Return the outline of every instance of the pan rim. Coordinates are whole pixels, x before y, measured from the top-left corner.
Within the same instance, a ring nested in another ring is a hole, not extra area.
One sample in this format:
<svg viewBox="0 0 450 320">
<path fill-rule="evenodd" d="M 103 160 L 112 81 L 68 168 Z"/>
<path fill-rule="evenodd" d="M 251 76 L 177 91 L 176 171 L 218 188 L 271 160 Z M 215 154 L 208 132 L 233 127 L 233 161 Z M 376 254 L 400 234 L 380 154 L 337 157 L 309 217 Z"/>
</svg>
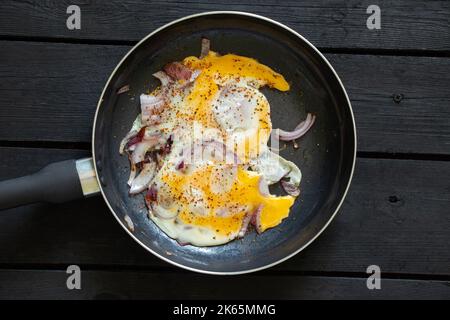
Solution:
<svg viewBox="0 0 450 320">
<path fill-rule="evenodd" d="M 125 231 L 139 244 L 145 249 L 160 259 L 180 268 L 199 273 L 214 275 L 237 275 L 255 272 L 270 268 L 283 262 L 293 257 L 302 251 L 321 235 L 338 213 L 346 197 L 352 181 L 356 162 L 357 146 L 357 136 L 355 120 L 351 102 L 340 78 L 332 66 L 322 53 L 310 42 L 296 31 L 289 27 L 279 22 L 261 15 L 240 11 L 207 11 L 186 16 L 172 21 L 156 29 L 141 40 L 127 52 L 116 66 L 109 77 L 103 89 L 98 102 L 94 118 L 92 137 L 92 151 L 94 167 L 100 191 L 104 200 L 115 218 Z M 351 170 L 349 178 L 343 194 L 336 208 L 331 216 L 321 229 L 306 243 L 295 251 L 288 255 L 274 262 L 255 268 L 236 271 L 213 271 L 190 267 L 171 260 L 161 255 L 154 251 L 138 239 L 125 225 L 120 219 L 112 207 L 107 197 L 104 192 L 97 167 L 95 151 L 95 134 L 98 114 L 103 101 L 103 97 L 117 71 L 130 54 L 136 50 L 140 45 L 159 32 L 171 26 L 180 22 L 198 17 L 222 14 L 239 15 L 259 19 L 282 28 L 294 35 L 309 46 L 322 60 L 328 67 L 337 80 L 345 97 L 350 113 L 353 127 L 354 147 Z"/>
</svg>

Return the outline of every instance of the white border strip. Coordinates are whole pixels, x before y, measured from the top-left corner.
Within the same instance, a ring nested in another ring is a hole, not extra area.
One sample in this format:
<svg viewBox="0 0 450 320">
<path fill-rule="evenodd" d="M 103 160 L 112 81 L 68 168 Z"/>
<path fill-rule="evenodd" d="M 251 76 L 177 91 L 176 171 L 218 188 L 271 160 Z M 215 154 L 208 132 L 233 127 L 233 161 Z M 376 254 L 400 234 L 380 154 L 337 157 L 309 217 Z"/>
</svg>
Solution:
<svg viewBox="0 0 450 320">
<path fill-rule="evenodd" d="M 99 186 L 101 186 L 96 165 L 95 146 L 95 137 L 97 117 L 103 98 L 104 94 L 117 70 L 133 51 L 137 49 L 141 44 L 162 30 L 180 22 L 202 16 L 221 14 L 230 14 L 247 16 L 263 20 L 283 28 L 287 31 L 295 35 L 312 48 L 323 60 L 331 70 L 338 81 L 345 95 L 349 107 L 352 120 L 354 134 L 355 144 L 352 167 L 350 177 L 343 195 L 335 211 L 328 221 L 316 235 L 308 242 L 300 248 L 291 254 L 279 260 L 264 266 L 252 269 L 230 272 L 222 272 L 205 270 L 188 267 L 170 260 L 165 257 L 160 255 L 152 250 L 139 240 L 125 225 L 119 218 L 113 209 L 104 193 L 103 188 L 100 187 L 102 195 L 109 208 L 117 220 L 127 233 L 138 243 L 147 250 L 159 258 L 171 264 L 188 270 L 205 274 L 220 275 L 233 275 L 244 274 L 259 271 L 276 265 L 292 257 L 307 247 L 325 230 L 334 218 L 339 210 L 346 196 L 353 177 L 356 159 L 357 140 L 356 135 L 356 127 L 352 107 L 346 91 L 341 81 L 336 72 L 329 62 L 318 49 L 302 36 L 292 29 L 274 20 L 258 15 L 246 12 L 232 11 L 211 11 L 187 16 L 173 21 L 157 29 L 138 42 L 121 60 L 111 74 L 103 90 L 98 102 L 94 120 L 92 139 L 92 150 L 96 174 Z"/>
</svg>

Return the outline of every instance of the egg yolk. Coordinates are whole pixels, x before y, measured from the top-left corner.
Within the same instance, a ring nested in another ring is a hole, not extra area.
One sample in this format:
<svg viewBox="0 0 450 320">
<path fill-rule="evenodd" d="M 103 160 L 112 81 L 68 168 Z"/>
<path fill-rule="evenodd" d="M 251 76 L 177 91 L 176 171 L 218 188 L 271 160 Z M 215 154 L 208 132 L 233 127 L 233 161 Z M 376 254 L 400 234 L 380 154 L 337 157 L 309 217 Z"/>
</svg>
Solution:
<svg viewBox="0 0 450 320">
<path fill-rule="evenodd" d="M 234 79 L 238 82 L 243 78 L 251 79 L 256 82 L 259 86 L 267 85 L 281 91 L 285 91 L 289 90 L 289 85 L 281 74 L 262 64 L 258 63 L 255 59 L 231 54 L 221 56 L 211 50 L 209 54 L 201 59 L 193 56 L 185 58 L 182 62 L 189 68 L 202 71 L 195 81 L 193 89 L 188 97 L 188 101 L 190 113 L 188 117 L 192 120 L 198 121 L 206 127 L 219 127 L 214 120 L 210 109 L 212 100 L 215 96 L 219 89 L 217 83 L 226 81 L 228 79 Z"/>
<path fill-rule="evenodd" d="M 178 216 L 185 223 L 209 228 L 220 234 L 229 235 L 239 231 L 242 225 L 242 222 L 247 212 L 253 212 L 262 204 L 262 210 L 260 213 L 260 230 L 263 231 L 279 224 L 282 220 L 288 216 L 290 207 L 293 205 L 295 198 L 291 196 L 281 196 L 279 197 L 271 195 L 265 196 L 260 193 L 259 188 L 259 181 L 260 177 L 257 173 L 238 167 L 237 172 L 230 187 L 226 190 L 217 193 L 211 190 L 211 185 L 212 179 L 217 179 L 217 170 L 224 170 L 214 165 L 208 165 L 188 174 L 179 173 L 175 174 L 171 173 L 163 176 L 163 181 L 168 184 L 173 198 L 178 199 L 182 209 Z M 203 197 L 200 204 L 207 210 L 204 214 L 194 214 L 188 205 L 199 201 L 189 193 L 189 188 L 194 188 L 202 191 Z M 217 211 L 226 207 L 230 212 L 223 216 L 218 216 Z M 229 169 L 218 173 L 220 174 L 231 174 Z"/>
<path fill-rule="evenodd" d="M 224 169 L 219 165 L 214 164 L 203 166 L 190 173 L 183 173 L 170 171 L 162 175 L 162 181 L 167 185 L 170 195 L 177 204 L 174 206 L 178 212 L 178 217 L 183 223 L 209 228 L 219 234 L 228 236 L 239 232 L 246 214 L 254 211 L 261 206 L 261 210 L 259 218 L 259 230 L 263 231 L 277 225 L 288 216 L 290 207 L 294 204 L 295 197 L 285 196 L 262 195 L 259 190 L 259 181 L 260 177 L 258 173 L 246 170 L 241 166 L 234 168 L 233 181 L 227 189 L 220 192 L 214 192 L 211 187 L 211 180 L 218 179 L 218 174 L 230 174 L 230 168 L 221 172 L 217 172 Z M 212 51 L 204 58 L 188 57 L 183 60 L 183 64 L 193 70 L 201 71 L 184 103 L 183 108 L 177 112 L 177 118 L 186 123 L 200 122 L 204 128 L 214 128 L 221 129 L 212 112 L 212 104 L 219 91 L 219 85 L 231 80 L 238 83 L 243 80 L 243 84 L 251 83 L 257 88 L 266 85 L 282 91 L 289 91 L 289 85 L 282 75 L 253 59 L 232 54 L 219 55 Z M 259 129 L 271 130 L 269 108 L 267 104 L 267 111 L 261 106 Z M 198 204 L 202 209 L 203 213 L 193 212 L 192 207 Z M 201 197 L 197 197 L 192 194 L 193 189 L 200 191 Z M 226 210 L 228 214 L 218 215 L 219 210 Z M 252 154 L 251 150 L 245 153 Z M 268 123 L 262 123 L 267 119 Z"/>
</svg>

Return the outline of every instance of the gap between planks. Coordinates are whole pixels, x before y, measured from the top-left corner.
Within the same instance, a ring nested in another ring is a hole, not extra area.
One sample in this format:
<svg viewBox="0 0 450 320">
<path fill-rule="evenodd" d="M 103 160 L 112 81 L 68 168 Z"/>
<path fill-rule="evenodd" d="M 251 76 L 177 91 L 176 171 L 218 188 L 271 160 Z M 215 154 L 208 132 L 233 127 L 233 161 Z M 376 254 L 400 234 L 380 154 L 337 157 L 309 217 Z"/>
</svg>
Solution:
<svg viewBox="0 0 450 320">
<path fill-rule="evenodd" d="M 325 54 L 347 54 L 366 55 L 389 56 L 406 56 L 429 57 L 450 57 L 450 50 L 445 50 L 442 51 L 426 49 L 417 49 L 413 50 L 409 49 L 391 49 L 369 48 L 348 48 L 326 47 L 317 46 L 319 51 Z M 34 42 L 41 43 L 51 43 L 72 44 L 95 45 L 118 46 L 130 46 L 130 48 L 136 45 L 140 41 L 130 40 L 117 40 L 95 39 L 73 38 L 42 37 L 18 36 L 12 36 L 4 35 L 0 37 L 0 41 Z"/>
<path fill-rule="evenodd" d="M 0 147 L 15 148 L 25 148 L 48 149 L 77 150 L 90 151 L 92 148 L 92 144 L 88 142 L 75 142 L 53 141 L 0 141 Z M 408 160 L 438 161 L 450 161 L 450 154 L 447 155 L 443 154 L 415 153 L 398 153 L 376 152 L 357 151 L 357 158 L 376 159 Z"/>
<path fill-rule="evenodd" d="M 79 264 L 80 270 L 85 271 L 115 272 L 119 273 L 126 272 L 184 274 L 192 274 L 201 276 L 203 274 L 191 272 L 180 268 L 173 267 L 169 265 L 167 267 L 163 266 L 159 267 L 116 265 Z M 366 279 L 370 274 L 359 272 L 331 271 L 296 271 L 268 269 L 253 273 L 240 275 L 244 276 L 262 277 L 267 276 L 286 276 L 284 277 L 300 276 L 334 278 Z M 26 264 L 0 264 L 0 272 L 7 271 L 66 271 L 68 264 Z M 422 274 L 383 272 L 381 274 L 382 279 L 397 280 L 412 280 L 435 281 L 450 281 L 450 275 L 428 274 Z"/>
</svg>

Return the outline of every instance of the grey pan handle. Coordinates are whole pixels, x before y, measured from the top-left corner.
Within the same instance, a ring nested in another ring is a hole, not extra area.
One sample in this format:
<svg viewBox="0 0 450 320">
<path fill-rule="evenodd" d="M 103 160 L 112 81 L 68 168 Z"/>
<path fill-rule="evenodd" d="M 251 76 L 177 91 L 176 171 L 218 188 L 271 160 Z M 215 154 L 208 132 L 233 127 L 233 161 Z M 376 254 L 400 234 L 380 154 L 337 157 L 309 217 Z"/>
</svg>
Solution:
<svg viewBox="0 0 450 320">
<path fill-rule="evenodd" d="M 60 203 L 92 195 L 99 193 L 100 189 L 97 182 L 93 165 L 92 158 L 88 158 L 77 160 L 67 160 L 50 164 L 34 174 L 0 182 L 0 210 L 37 202 Z"/>
</svg>

